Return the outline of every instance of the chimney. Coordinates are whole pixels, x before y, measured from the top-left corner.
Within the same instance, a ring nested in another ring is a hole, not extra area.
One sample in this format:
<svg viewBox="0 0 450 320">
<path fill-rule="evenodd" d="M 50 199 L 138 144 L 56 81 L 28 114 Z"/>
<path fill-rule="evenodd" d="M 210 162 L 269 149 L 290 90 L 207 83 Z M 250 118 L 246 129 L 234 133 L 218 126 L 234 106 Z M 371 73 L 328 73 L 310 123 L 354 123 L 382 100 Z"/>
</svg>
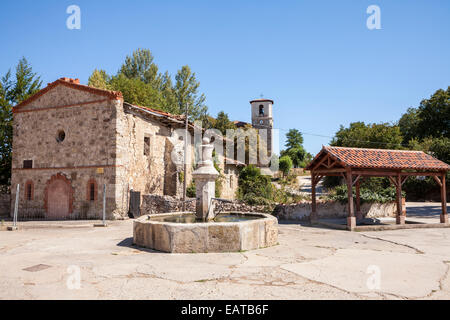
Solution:
<svg viewBox="0 0 450 320">
<path fill-rule="evenodd" d="M 79 84 L 80 82 L 78 78 L 76 79 L 74 79 L 66 77 L 62 77 L 61 79 L 60 77 L 60 80 L 65 81 L 71 83 Z"/>
</svg>

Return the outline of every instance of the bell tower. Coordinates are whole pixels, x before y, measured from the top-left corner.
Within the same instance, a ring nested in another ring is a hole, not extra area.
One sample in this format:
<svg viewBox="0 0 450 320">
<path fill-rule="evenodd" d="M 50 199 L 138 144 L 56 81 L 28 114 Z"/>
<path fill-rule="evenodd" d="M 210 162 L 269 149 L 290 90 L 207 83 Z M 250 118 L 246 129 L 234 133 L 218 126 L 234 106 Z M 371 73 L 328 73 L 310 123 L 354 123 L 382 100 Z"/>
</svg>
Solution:
<svg viewBox="0 0 450 320">
<path fill-rule="evenodd" d="M 250 101 L 251 106 L 252 122 L 252 126 L 256 129 L 267 129 L 267 148 L 268 156 L 270 156 L 272 152 L 273 148 L 273 118 L 272 116 L 273 100 L 267 99 L 258 99 Z"/>
</svg>

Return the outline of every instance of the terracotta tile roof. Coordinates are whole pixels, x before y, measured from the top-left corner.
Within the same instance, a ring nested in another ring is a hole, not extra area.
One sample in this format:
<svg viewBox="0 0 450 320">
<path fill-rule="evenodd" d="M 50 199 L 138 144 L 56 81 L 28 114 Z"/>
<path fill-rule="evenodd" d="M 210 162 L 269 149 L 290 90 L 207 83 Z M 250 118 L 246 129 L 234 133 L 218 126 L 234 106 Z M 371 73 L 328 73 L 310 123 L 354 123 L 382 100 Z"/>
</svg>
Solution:
<svg viewBox="0 0 450 320">
<path fill-rule="evenodd" d="M 310 164 L 307 169 L 311 169 L 315 165 L 322 154 L 327 153 L 339 160 L 346 166 L 357 168 L 380 169 L 400 169 L 423 170 L 431 170 L 446 171 L 450 170 L 450 166 L 447 164 L 429 155 L 422 151 L 396 150 L 378 149 L 354 148 L 340 147 L 324 146 L 322 150 L 314 159 Z"/>
<path fill-rule="evenodd" d="M 274 104 L 274 101 L 270 99 L 253 99 L 255 100 L 251 100 L 250 103 L 259 102 L 271 102 L 269 103 Z"/>
<path fill-rule="evenodd" d="M 57 80 L 53 82 L 48 84 L 45 88 L 39 91 L 30 97 L 14 107 L 15 110 L 34 101 L 46 93 L 50 90 L 58 85 L 62 85 L 73 88 L 83 91 L 92 93 L 108 97 L 112 99 L 123 99 L 122 93 L 118 91 L 113 91 L 101 89 L 96 88 L 85 85 L 80 84 L 78 79 L 73 79 L 64 77 Z"/>
<path fill-rule="evenodd" d="M 249 123 L 242 121 L 236 120 L 232 122 L 234 123 L 233 124 L 238 128 L 245 127 L 247 125 L 249 125 Z"/>
</svg>

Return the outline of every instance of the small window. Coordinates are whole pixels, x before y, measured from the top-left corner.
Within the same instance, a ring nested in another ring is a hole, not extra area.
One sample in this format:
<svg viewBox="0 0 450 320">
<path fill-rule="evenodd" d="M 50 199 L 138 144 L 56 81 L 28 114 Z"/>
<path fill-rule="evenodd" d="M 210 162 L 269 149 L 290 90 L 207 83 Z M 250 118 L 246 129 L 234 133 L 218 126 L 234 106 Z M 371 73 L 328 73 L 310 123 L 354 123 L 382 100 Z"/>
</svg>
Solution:
<svg viewBox="0 0 450 320">
<path fill-rule="evenodd" d="M 33 200 L 33 194 L 34 190 L 32 181 L 27 181 L 25 185 L 25 197 L 27 201 Z"/>
<path fill-rule="evenodd" d="M 144 155 L 149 156 L 150 154 L 150 137 L 146 136 L 145 138 L 144 136 Z"/>
<path fill-rule="evenodd" d="M 95 180 L 96 179 L 90 179 L 87 184 L 87 196 L 86 194 L 87 201 L 96 201 L 97 199 L 98 194 L 97 191 L 97 184 Z"/>
<path fill-rule="evenodd" d="M 56 137 L 56 141 L 59 143 L 63 142 L 65 139 L 65 132 L 63 130 L 59 130 Z"/>
<path fill-rule="evenodd" d="M 259 114 L 260 116 L 264 116 L 264 107 L 265 106 L 261 105 L 259 107 Z"/>
<path fill-rule="evenodd" d="M 263 120 L 260 120 L 259 123 L 261 125 L 264 123 Z"/>
<path fill-rule="evenodd" d="M 24 160 L 23 163 L 23 168 L 28 169 L 29 169 L 33 167 L 33 160 Z"/>
<path fill-rule="evenodd" d="M 93 183 L 91 182 L 89 187 L 90 189 L 90 201 L 95 201 L 95 183 Z"/>
</svg>

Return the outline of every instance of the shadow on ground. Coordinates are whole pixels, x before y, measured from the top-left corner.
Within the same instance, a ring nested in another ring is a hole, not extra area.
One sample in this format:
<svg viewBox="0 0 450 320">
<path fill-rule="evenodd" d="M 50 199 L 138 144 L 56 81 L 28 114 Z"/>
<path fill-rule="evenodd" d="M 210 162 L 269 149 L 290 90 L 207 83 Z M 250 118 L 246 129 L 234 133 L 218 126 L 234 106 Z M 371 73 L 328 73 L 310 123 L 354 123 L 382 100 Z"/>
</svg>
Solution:
<svg viewBox="0 0 450 320">
<path fill-rule="evenodd" d="M 163 252 L 147 248 L 136 246 L 138 245 L 133 244 L 133 237 L 128 237 L 130 238 L 126 238 L 118 243 L 116 245 L 120 247 L 124 247 L 142 251 L 150 253 L 166 253 L 164 252 Z"/>
</svg>

